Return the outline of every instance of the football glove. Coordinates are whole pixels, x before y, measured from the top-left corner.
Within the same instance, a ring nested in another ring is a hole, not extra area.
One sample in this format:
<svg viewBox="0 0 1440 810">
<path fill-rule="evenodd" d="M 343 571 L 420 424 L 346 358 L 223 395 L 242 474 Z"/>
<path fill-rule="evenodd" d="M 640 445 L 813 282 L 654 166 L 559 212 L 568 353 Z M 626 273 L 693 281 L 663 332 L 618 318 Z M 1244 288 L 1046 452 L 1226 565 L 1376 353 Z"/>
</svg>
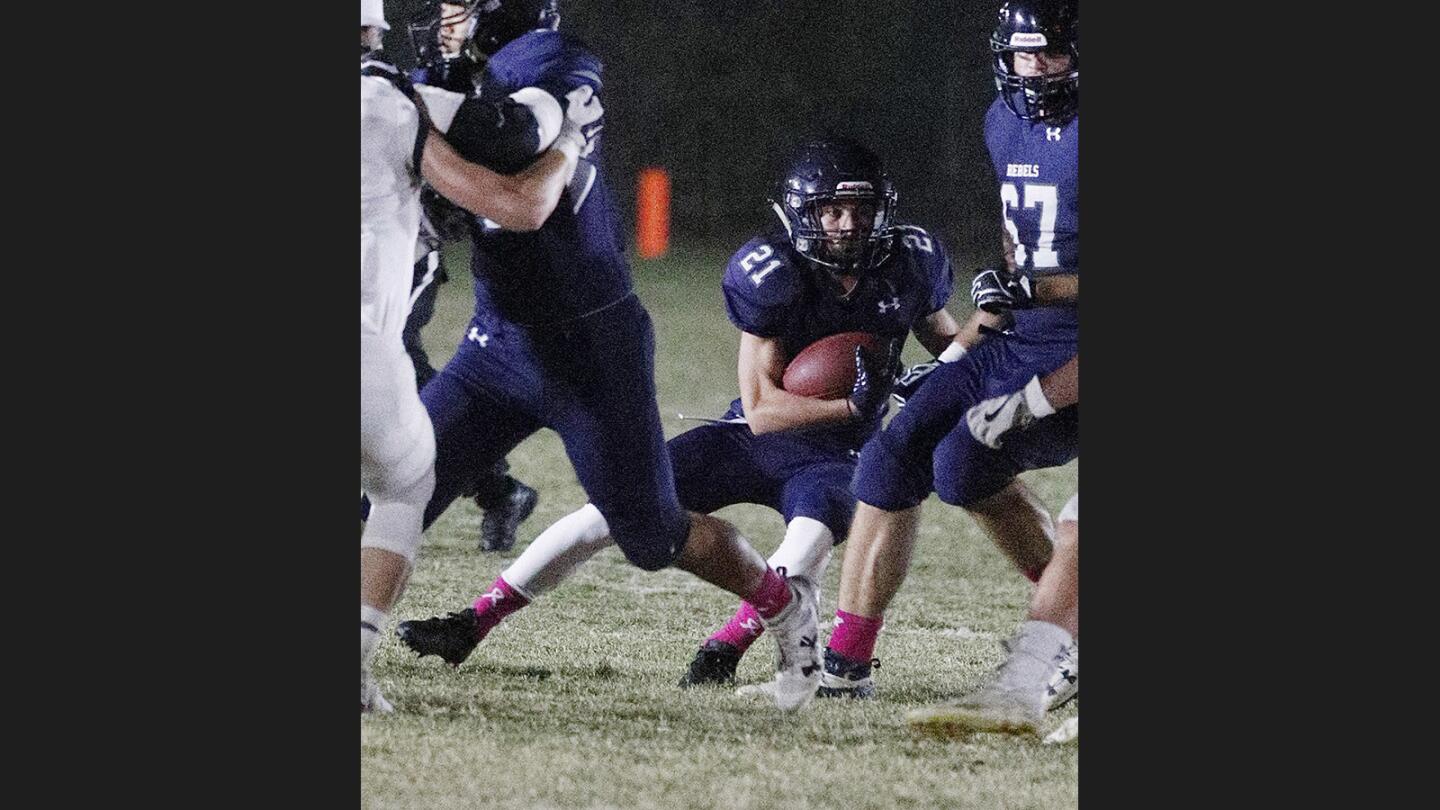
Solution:
<svg viewBox="0 0 1440 810">
<path fill-rule="evenodd" d="M 892 340 L 880 346 L 878 350 L 873 352 L 862 346 L 857 346 L 855 350 L 856 379 L 849 397 L 853 418 L 858 421 L 867 421 L 884 413 L 887 401 L 895 383 L 895 372 L 897 367 L 900 343 Z"/>
<path fill-rule="evenodd" d="M 997 449 L 1003 444 L 1002 436 L 1012 430 L 1025 430 L 1038 419 L 1054 414 L 1056 410 L 1045 397 L 1039 378 L 1035 376 L 1023 388 L 1007 395 L 1001 395 L 987 399 L 969 409 L 966 413 L 966 422 L 973 437 L 982 444 Z"/>
<path fill-rule="evenodd" d="M 1036 306 L 1031 282 L 1029 278 L 1019 273 L 1013 273 L 1004 268 L 981 269 L 972 282 L 971 287 L 972 300 L 977 308 L 989 313 L 996 314 L 1013 309 L 1027 309 Z"/>
<path fill-rule="evenodd" d="M 934 360 L 913 365 L 896 380 L 891 396 L 902 409 L 910 397 L 912 397 L 929 374 L 941 365 L 940 361 Z"/>
</svg>

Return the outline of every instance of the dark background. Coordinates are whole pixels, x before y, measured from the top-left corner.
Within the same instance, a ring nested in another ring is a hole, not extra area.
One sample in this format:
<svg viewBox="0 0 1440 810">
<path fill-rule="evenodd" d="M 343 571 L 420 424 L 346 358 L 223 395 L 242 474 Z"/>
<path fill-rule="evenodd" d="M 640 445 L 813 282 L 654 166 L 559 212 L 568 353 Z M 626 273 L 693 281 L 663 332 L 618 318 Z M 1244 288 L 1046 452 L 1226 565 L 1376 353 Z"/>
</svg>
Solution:
<svg viewBox="0 0 1440 810">
<path fill-rule="evenodd" d="M 571 0 L 561 3 L 561 28 L 585 40 L 604 62 L 606 126 L 600 147 L 632 241 L 635 185 L 640 169 L 653 165 L 667 168 L 672 180 L 672 239 L 737 246 L 773 219 L 766 201 L 788 149 L 805 134 L 831 131 L 860 138 L 886 161 L 899 188 L 900 218 L 941 235 L 963 273 L 998 253 L 1000 220 L 994 179 L 982 138 L 983 113 L 996 96 L 989 64 L 988 38 L 998 4 L 990 2 L 942 3 L 920 0 L 810 2 L 702 2 L 698 0 L 658 3 Z M 413 53 L 403 24 L 419 3 L 387 1 L 387 52 L 401 66 L 413 66 Z"/>
</svg>

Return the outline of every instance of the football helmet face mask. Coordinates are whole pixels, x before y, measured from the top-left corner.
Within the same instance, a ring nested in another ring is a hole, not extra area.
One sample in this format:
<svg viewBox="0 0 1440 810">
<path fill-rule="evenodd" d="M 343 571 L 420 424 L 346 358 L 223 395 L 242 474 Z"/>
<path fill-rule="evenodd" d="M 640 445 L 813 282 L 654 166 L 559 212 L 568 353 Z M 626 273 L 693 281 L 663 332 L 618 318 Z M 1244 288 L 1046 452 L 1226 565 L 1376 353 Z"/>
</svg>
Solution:
<svg viewBox="0 0 1440 810">
<path fill-rule="evenodd" d="M 1067 121 L 1079 112 L 1079 32 L 1077 0 L 1010 0 L 1000 7 L 997 24 L 990 39 L 997 90 L 1011 112 L 1023 120 L 1056 123 Z M 1016 52 L 1061 54 L 1070 56 L 1070 66 L 1064 71 L 1043 76 L 1021 76 L 1015 72 L 1014 56 Z"/>
<path fill-rule="evenodd" d="M 539 29 L 556 30 L 560 21 L 559 0 L 458 0 L 443 3 L 438 0 L 424 0 L 421 9 L 409 27 L 410 37 L 416 53 L 417 61 L 422 67 L 437 67 L 445 57 L 440 44 L 442 28 L 457 27 L 463 40 L 460 54 L 481 65 L 492 55 L 511 41 L 530 31 Z"/>
<path fill-rule="evenodd" d="M 878 267 L 889 257 L 893 238 L 897 194 L 878 157 L 857 142 L 845 139 L 827 139 L 804 142 L 789 162 L 772 206 L 785 228 L 795 251 L 834 275 L 859 275 Z"/>
</svg>

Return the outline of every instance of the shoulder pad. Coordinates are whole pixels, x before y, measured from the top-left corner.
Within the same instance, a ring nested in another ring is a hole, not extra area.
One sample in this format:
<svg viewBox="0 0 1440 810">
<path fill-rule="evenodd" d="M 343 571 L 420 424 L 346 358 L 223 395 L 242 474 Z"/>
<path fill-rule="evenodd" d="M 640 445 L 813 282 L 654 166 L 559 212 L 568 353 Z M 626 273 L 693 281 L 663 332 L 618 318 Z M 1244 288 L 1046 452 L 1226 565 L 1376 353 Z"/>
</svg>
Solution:
<svg viewBox="0 0 1440 810">
<path fill-rule="evenodd" d="M 763 336 L 770 336 L 777 333 L 788 317 L 790 306 L 800 297 L 803 290 L 803 268 L 798 267 L 787 242 L 768 236 L 760 236 L 750 240 L 735 253 L 728 262 L 722 283 L 729 317 L 742 330 Z"/>
</svg>

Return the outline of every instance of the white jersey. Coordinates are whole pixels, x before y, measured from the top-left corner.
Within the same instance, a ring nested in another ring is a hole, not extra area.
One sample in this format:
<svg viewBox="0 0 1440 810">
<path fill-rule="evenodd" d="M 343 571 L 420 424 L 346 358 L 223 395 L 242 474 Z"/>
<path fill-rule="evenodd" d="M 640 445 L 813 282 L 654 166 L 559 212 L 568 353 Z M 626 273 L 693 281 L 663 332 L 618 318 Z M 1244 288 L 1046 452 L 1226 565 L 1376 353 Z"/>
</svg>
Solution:
<svg viewBox="0 0 1440 810">
<path fill-rule="evenodd" d="M 421 218 L 419 168 L 415 163 L 416 141 L 420 131 L 420 116 L 415 104 L 390 82 L 378 76 L 361 76 L 361 333 L 394 336 L 398 345 L 409 311 L 414 259 Z"/>
</svg>

